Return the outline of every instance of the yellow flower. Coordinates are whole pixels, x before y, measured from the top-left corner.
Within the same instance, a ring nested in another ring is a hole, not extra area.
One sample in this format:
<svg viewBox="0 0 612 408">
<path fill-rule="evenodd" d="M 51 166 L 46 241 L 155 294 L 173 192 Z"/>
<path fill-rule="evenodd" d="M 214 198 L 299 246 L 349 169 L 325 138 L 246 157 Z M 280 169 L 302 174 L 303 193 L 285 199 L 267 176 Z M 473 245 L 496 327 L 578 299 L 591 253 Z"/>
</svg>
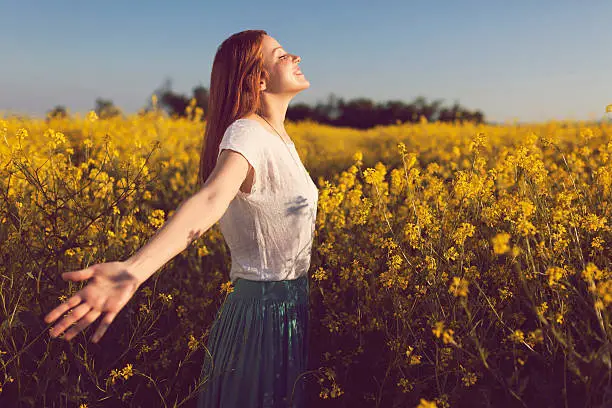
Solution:
<svg viewBox="0 0 612 408">
<path fill-rule="evenodd" d="M 198 256 L 201 257 L 209 255 L 211 253 L 206 245 L 202 245 L 204 246 L 198 248 Z"/>
<path fill-rule="evenodd" d="M 440 321 L 436 322 L 433 329 L 432 328 L 432 332 L 438 339 L 441 336 L 444 329 L 444 323 L 443 321 Z"/>
<path fill-rule="evenodd" d="M 450 329 L 447 329 L 443 334 L 443 340 L 444 344 L 453 343 L 455 343 L 453 335 L 454 334 L 454 330 Z"/>
<path fill-rule="evenodd" d="M 477 382 L 477 378 L 478 378 L 475 373 L 469 372 L 466 372 L 462 378 L 462 381 L 465 387 L 468 387 L 475 384 Z"/>
<path fill-rule="evenodd" d="M 163 302 L 167 304 L 170 304 L 172 300 L 172 296 L 171 294 L 159 293 L 158 296 L 162 301 Z"/>
<path fill-rule="evenodd" d="M 495 254 L 503 254 L 511 250 L 508 244 L 511 235 L 508 233 L 499 233 L 492 239 L 493 249 Z"/>
<path fill-rule="evenodd" d="M 537 231 L 536 227 L 529 221 L 523 217 L 521 217 L 518 222 L 516 228 L 516 229 L 520 232 L 521 236 L 527 237 L 526 236 L 534 235 Z"/>
<path fill-rule="evenodd" d="M 486 141 L 487 139 L 486 135 L 482 132 L 478 132 L 472 139 L 472 140 L 469 145 L 469 151 L 471 152 L 480 148 L 481 147 L 485 146 Z"/>
<path fill-rule="evenodd" d="M 508 336 L 510 340 L 516 343 L 522 343 L 524 340 L 524 334 L 522 330 L 516 329 L 513 333 Z"/>
<path fill-rule="evenodd" d="M 469 291 L 468 286 L 469 282 L 465 279 L 454 276 L 448 292 L 453 294 L 456 297 L 467 297 Z"/>
<path fill-rule="evenodd" d="M 584 128 L 580 130 L 580 136 L 586 140 L 587 141 L 593 138 L 594 136 L 592 129 L 588 128 Z"/>
<path fill-rule="evenodd" d="M 459 228 L 454 233 L 452 238 L 457 245 L 463 245 L 466 238 L 468 237 L 472 237 L 475 231 L 475 226 L 469 223 L 463 222 Z"/>
<path fill-rule="evenodd" d="M 120 370 L 114 369 L 112 370 L 109 378 L 110 382 L 114 384 L 116 380 L 121 378 L 126 379 L 130 378 L 133 374 L 132 366 L 133 365 L 128 363 L 124 368 Z"/>
<path fill-rule="evenodd" d="M 28 130 L 24 128 L 20 128 L 16 133 L 17 139 L 19 142 L 23 140 L 29 136 Z"/>
<path fill-rule="evenodd" d="M 453 246 L 451 246 L 451 247 L 446 250 L 448 251 L 445 251 L 444 256 L 447 260 L 455 260 L 458 258 L 459 254 L 455 247 Z"/>
<path fill-rule="evenodd" d="M 139 309 L 139 313 L 143 314 L 145 315 L 150 313 L 151 311 L 147 304 L 141 303 Z"/>
<path fill-rule="evenodd" d="M 328 278 L 328 274 L 322 267 L 318 267 L 318 269 L 314 272 L 312 276 L 314 280 L 318 281 L 327 280 Z"/>
<path fill-rule="evenodd" d="M 607 219 L 605 218 L 599 218 L 597 215 L 593 214 L 588 214 L 584 219 L 584 223 L 583 228 L 591 232 L 596 232 L 597 230 L 605 228 L 605 223 L 606 225 Z"/>
<path fill-rule="evenodd" d="M 132 364 L 129 364 L 129 362 L 123 370 L 122 370 L 121 374 L 125 380 L 129 378 L 133 375 Z"/>
<path fill-rule="evenodd" d="M 183 317 L 187 311 L 186 307 L 184 305 L 180 305 L 175 309 L 179 318 Z"/>
<path fill-rule="evenodd" d="M 598 280 L 602 278 L 603 274 L 601 270 L 592 262 L 588 262 L 585 269 L 583 270 L 582 275 L 583 279 L 587 281 L 592 280 Z"/>
<path fill-rule="evenodd" d="M 543 342 L 543 335 L 542 330 L 538 328 L 538 329 L 529 332 L 528 334 L 528 338 L 526 342 L 531 346 L 533 347 L 537 344 Z"/>
<path fill-rule="evenodd" d="M 376 168 L 367 168 L 363 173 L 365 182 L 368 184 L 378 185 L 383 182 L 386 174 L 386 169 L 380 168 L 385 166 L 376 166 Z"/>
<path fill-rule="evenodd" d="M 603 250 L 603 243 L 605 242 L 602 238 L 598 236 L 593 239 L 591 244 L 592 248 L 600 250 L 600 251 Z"/>
<path fill-rule="evenodd" d="M 397 386 L 401 388 L 401 390 L 403 393 L 407 393 L 413 390 L 415 388 L 414 387 L 407 378 L 400 378 L 397 383 Z"/>
<path fill-rule="evenodd" d="M 604 304 L 606 306 L 612 303 L 612 280 L 607 280 L 597 284 L 597 294 Z"/>
<path fill-rule="evenodd" d="M 403 157 L 407 152 L 407 149 L 405 144 L 403 142 L 399 142 L 397 146 L 400 153 Z"/>
<path fill-rule="evenodd" d="M 612 104 L 608 105 L 606 107 L 606 113 L 612 112 Z"/>
<path fill-rule="evenodd" d="M 546 271 L 546 272 L 548 276 L 548 284 L 552 287 L 558 285 L 558 281 L 566 276 L 566 270 L 560 267 L 552 266 L 554 267 L 549 267 Z"/>
<path fill-rule="evenodd" d="M 412 168 L 417 161 L 417 158 L 415 153 L 410 153 L 408 158 L 406 159 L 405 166 L 405 170 L 408 170 Z"/>
<path fill-rule="evenodd" d="M 437 406 L 435 402 L 426 400 L 422 398 L 421 397 L 419 404 L 416 408 L 437 408 Z"/>
<path fill-rule="evenodd" d="M 233 285 L 231 281 L 228 281 L 221 284 L 221 293 L 223 294 L 228 293 L 226 294 L 232 293 L 234 289 Z"/>
<path fill-rule="evenodd" d="M 89 111 L 87 115 L 87 119 L 91 122 L 94 122 L 99 119 L 98 116 L 95 111 Z"/>
<path fill-rule="evenodd" d="M 546 301 L 543 302 L 539 305 L 541 306 L 536 307 L 536 312 L 538 315 L 543 317 L 546 312 L 548 309 L 548 305 Z"/>
<path fill-rule="evenodd" d="M 155 209 L 157 210 L 153 210 L 151 214 L 148 218 L 149 222 L 151 226 L 157 229 L 163 225 L 165 221 L 164 220 L 165 213 L 164 211 L 160 209 Z"/>
<path fill-rule="evenodd" d="M 199 341 L 191 334 L 189 335 L 188 348 L 193 351 L 197 349 L 199 344 Z"/>
</svg>

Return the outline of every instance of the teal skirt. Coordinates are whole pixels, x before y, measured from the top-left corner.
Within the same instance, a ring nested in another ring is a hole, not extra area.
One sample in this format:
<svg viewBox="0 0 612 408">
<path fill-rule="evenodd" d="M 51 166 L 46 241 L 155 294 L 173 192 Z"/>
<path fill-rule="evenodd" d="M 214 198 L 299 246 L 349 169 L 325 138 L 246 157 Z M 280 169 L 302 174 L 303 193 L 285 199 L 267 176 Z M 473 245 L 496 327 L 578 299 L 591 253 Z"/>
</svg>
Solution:
<svg viewBox="0 0 612 408">
<path fill-rule="evenodd" d="M 305 375 L 307 370 L 308 350 L 309 287 L 308 274 L 295 280 L 273 281 L 256 281 L 237 278 L 234 283 L 234 290 L 229 294 L 217 313 L 210 332 L 200 380 L 204 383 L 198 397 L 197 408 L 292 407 L 305 407 Z"/>
</svg>

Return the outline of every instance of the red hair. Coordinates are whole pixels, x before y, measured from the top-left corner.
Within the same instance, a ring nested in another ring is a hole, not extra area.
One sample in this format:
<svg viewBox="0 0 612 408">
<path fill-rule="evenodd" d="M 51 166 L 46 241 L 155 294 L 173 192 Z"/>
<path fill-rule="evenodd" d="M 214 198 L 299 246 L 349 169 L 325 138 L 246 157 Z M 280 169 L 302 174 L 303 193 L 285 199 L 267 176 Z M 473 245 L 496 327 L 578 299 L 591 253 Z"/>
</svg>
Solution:
<svg viewBox="0 0 612 408">
<path fill-rule="evenodd" d="M 261 103 L 259 83 L 261 79 L 268 81 L 269 77 L 263 66 L 262 41 L 267 32 L 263 30 L 247 30 L 233 34 L 223 42 L 218 48 L 214 59 L 211 74 L 208 107 L 199 167 L 198 182 L 200 187 L 205 183 L 216 165 L 220 142 L 226 129 L 234 120 L 260 111 Z"/>
</svg>

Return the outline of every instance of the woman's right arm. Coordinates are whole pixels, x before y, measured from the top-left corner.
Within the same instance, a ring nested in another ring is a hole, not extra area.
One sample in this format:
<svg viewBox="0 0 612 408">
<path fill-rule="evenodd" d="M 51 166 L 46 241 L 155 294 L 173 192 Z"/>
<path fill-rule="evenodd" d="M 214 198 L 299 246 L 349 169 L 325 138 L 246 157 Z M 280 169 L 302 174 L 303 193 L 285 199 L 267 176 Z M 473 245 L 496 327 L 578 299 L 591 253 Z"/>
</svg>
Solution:
<svg viewBox="0 0 612 408">
<path fill-rule="evenodd" d="M 70 340 L 96 320 L 100 315 L 105 314 L 92 338 L 93 343 L 98 342 L 117 315 L 132 297 L 140 285 L 167 262 L 218 221 L 239 189 L 247 174 L 250 165 L 242 155 L 225 149 L 220 155 L 216 166 L 211 175 L 200 191 L 181 204 L 174 215 L 165 223 L 150 241 L 126 261 L 110 262 L 92 265 L 81 270 L 62 273 L 62 279 L 74 281 L 90 280 L 87 285 L 48 313 L 44 319 L 46 323 L 53 323 L 66 312 L 71 311 L 55 324 L 49 335 L 54 337 L 60 336 L 66 330 L 64 338 Z"/>
<path fill-rule="evenodd" d="M 221 218 L 247 176 L 250 166 L 246 158 L 242 154 L 225 148 L 221 153 L 214 169 L 210 176 L 200 190 L 181 204 L 176 211 L 144 246 L 126 260 L 125 264 L 127 268 L 141 283 L 145 281 L 165 264 L 203 234 Z"/>
</svg>

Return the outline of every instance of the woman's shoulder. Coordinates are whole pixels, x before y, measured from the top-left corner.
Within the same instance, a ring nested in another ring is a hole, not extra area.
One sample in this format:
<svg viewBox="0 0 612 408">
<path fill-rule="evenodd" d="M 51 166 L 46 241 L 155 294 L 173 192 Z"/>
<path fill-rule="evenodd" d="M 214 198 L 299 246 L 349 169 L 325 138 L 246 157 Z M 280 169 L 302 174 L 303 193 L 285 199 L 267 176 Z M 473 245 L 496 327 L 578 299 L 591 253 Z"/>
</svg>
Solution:
<svg viewBox="0 0 612 408">
<path fill-rule="evenodd" d="M 238 118 L 233 121 L 229 124 L 227 128 L 228 130 L 233 129 L 237 129 L 250 128 L 248 129 L 254 128 L 254 123 L 250 120 L 243 118 Z"/>
<path fill-rule="evenodd" d="M 241 118 L 233 121 L 228 125 L 224 132 L 223 139 L 231 139 L 229 140 L 240 139 L 250 137 L 252 133 L 258 132 L 257 124 L 250 120 L 245 120 Z"/>
</svg>

